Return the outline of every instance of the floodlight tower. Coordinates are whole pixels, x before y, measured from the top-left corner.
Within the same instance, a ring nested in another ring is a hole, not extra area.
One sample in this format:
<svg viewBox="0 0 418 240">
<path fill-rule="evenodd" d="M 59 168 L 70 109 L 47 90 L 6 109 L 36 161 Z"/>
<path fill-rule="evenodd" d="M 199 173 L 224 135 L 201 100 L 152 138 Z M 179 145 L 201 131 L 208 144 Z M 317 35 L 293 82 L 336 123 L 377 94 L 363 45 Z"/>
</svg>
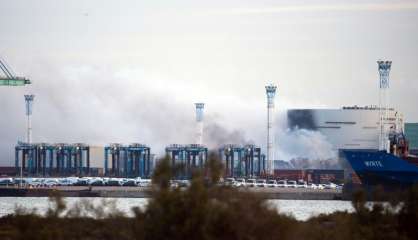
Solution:
<svg viewBox="0 0 418 240">
<path fill-rule="evenodd" d="M 388 102 L 389 80 L 389 75 L 391 68 L 392 61 L 382 61 L 377 61 L 378 65 L 378 70 L 380 79 L 379 84 L 379 130 L 380 128 L 379 137 L 379 150 L 387 150 L 388 148 L 387 144 L 388 140 L 388 134 L 387 130 L 385 126 L 385 121 L 387 121 L 388 115 Z"/>
<path fill-rule="evenodd" d="M 196 109 L 196 122 L 197 126 L 196 133 L 196 144 L 202 145 L 203 137 L 203 119 L 204 107 L 204 103 L 195 103 Z"/>
<path fill-rule="evenodd" d="M 273 85 L 269 85 L 265 87 L 266 91 L 267 99 L 267 173 L 271 175 L 273 174 L 273 170 L 274 150 L 274 136 L 273 127 L 274 121 L 273 117 L 274 113 L 274 100 L 276 92 L 277 87 Z"/>
<path fill-rule="evenodd" d="M 33 143 L 32 142 L 32 130 L 31 121 L 32 109 L 34 97 L 34 95 L 24 95 L 26 104 L 26 108 L 27 124 L 27 137 L 26 142 L 29 144 Z"/>
</svg>

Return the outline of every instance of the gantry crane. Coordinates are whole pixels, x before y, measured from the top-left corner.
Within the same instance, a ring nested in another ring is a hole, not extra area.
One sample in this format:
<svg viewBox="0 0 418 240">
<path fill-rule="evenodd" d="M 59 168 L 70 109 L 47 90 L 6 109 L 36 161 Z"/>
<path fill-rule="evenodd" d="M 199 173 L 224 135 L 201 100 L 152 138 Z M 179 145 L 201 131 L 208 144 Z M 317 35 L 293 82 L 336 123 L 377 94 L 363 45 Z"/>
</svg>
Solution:
<svg viewBox="0 0 418 240">
<path fill-rule="evenodd" d="M 10 68 L 10 66 L 8 69 L 7 65 L 4 60 L 0 59 L 0 68 L 4 74 L 6 76 L 0 76 L 0 86 L 23 86 L 27 84 L 31 84 L 31 82 L 29 79 L 22 77 L 17 77 Z"/>
</svg>

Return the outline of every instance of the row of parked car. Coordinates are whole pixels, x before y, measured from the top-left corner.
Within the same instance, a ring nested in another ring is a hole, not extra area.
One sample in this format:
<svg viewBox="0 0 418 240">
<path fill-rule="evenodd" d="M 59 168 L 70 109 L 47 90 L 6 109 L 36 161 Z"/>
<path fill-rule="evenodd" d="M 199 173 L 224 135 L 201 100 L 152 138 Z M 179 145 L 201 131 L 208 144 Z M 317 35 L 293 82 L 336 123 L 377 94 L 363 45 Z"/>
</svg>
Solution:
<svg viewBox="0 0 418 240">
<path fill-rule="evenodd" d="M 293 180 L 277 180 L 269 179 L 271 180 L 264 179 L 260 179 L 230 178 L 226 178 L 223 182 L 224 185 L 235 187 L 259 187 L 288 188 L 292 188 L 327 189 L 339 189 L 343 187 L 342 185 L 335 184 L 331 182 L 324 184 L 319 184 L 309 183 L 305 181 L 301 180 L 297 181 Z"/>
<path fill-rule="evenodd" d="M 17 185 L 22 184 L 26 186 L 35 187 L 42 187 L 65 186 L 135 186 L 146 187 L 151 185 L 151 179 L 132 178 L 110 178 L 88 177 L 84 177 L 80 178 L 76 177 L 67 177 L 65 178 L 3 178 L 0 179 L 0 185 Z"/>
<path fill-rule="evenodd" d="M 67 177 L 65 178 L 0 178 L 0 185 L 17 185 L 22 183 L 26 186 L 35 187 L 71 186 L 132 186 L 147 187 L 151 185 L 151 179 L 143 179 L 139 177 L 135 178 L 112 178 L 90 177 Z M 339 189 L 344 186 L 336 184 L 330 182 L 326 184 L 320 184 L 308 183 L 302 180 L 297 181 L 293 180 L 254 179 L 252 178 L 248 179 L 242 178 L 225 178 L 220 181 L 220 185 L 236 187 L 256 187 L 289 188 L 325 189 Z M 171 180 L 170 183 L 171 187 L 186 187 L 190 186 L 190 180 Z"/>
</svg>

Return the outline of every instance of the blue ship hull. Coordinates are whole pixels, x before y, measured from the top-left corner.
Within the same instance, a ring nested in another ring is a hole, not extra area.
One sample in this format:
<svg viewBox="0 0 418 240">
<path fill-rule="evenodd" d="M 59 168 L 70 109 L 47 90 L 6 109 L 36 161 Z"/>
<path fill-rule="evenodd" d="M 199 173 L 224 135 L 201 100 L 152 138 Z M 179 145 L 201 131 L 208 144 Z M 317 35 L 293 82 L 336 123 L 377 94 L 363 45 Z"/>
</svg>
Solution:
<svg viewBox="0 0 418 240">
<path fill-rule="evenodd" d="M 381 185 L 385 187 L 408 187 L 418 182 L 418 167 L 401 158 L 383 151 L 361 150 L 343 150 L 343 155 L 362 182 L 363 185 L 370 186 L 374 186 Z"/>
</svg>

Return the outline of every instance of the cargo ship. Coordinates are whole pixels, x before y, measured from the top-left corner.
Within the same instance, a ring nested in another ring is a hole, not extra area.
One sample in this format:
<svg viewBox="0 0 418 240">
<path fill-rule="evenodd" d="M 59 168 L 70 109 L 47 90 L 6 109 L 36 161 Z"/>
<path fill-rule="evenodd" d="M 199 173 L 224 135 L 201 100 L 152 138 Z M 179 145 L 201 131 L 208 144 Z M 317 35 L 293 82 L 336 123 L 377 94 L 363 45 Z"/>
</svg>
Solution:
<svg viewBox="0 0 418 240">
<path fill-rule="evenodd" d="M 418 156 L 410 155 L 408 142 L 403 133 L 394 133 L 389 134 L 389 146 L 388 150 L 342 150 L 343 156 L 351 166 L 353 170 L 360 179 L 363 186 L 376 186 L 380 185 L 387 189 L 392 188 L 392 189 L 409 187 L 418 183 Z"/>
<path fill-rule="evenodd" d="M 379 136 L 379 150 L 342 150 L 342 155 L 351 166 L 353 170 L 359 178 L 363 186 L 367 188 L 380 185 L 387 189 L 396 189 L 408 187 L 418 183 L 418 157 L 409 153 L 409 144 L 404 133 L 404 126 L 396 119 L 396 124 L 388 124 L 388 109 L 389 74 L 391 69 L 392 61 L 386 61 L 378 60 L 379 83 L 379 127 L 380 131 Z M 398 117 L 395 113 L 397 119 Z"/>
</svg>

